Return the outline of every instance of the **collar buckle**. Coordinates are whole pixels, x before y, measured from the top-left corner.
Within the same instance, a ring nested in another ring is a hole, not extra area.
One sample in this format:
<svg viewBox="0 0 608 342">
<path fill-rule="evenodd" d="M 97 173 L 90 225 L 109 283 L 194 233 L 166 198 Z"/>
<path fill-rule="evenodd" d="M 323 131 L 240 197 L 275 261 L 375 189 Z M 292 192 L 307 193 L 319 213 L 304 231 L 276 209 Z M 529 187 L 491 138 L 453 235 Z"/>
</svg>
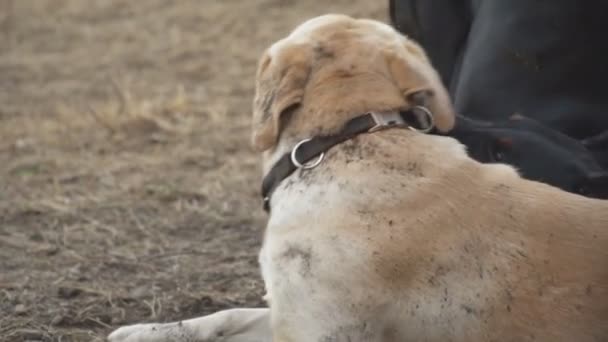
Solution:
<svg viewBox="0 0 608 342">
<path fill-rule="evenodd" d="M 389 128 L 398 127 L 403 127 L 407 126 L 407 124 L 399 112 L 369 112 L 375 124 L 375 125 L 367 131 L 371 133 L 385 129 Z"/>
</svg>

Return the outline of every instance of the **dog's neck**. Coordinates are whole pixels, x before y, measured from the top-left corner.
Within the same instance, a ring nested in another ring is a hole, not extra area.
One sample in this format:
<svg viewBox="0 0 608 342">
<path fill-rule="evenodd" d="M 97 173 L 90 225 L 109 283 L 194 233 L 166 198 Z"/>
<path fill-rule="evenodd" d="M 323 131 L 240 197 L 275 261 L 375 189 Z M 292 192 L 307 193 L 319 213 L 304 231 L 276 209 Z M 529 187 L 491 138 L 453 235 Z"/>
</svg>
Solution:
<svg viewBox="0 0 608 342">
<path fill-rule="evenodd" d="M 290 152 L 299 141 L 321 135 L 332 135 L 341 130 L 347 122 L 358 116 L 371 112 L 397 111 L 406 109 L 407 104 L 404 98 L 394 86 L 391 81 L 379 75 L 373 74 L 359 74 L 339 79 L 329 79 L 321 77 L 316 80 L 311 81 L 306 90 L 306 95 L 300 106 L 294 110 L 284 122 L 284 126 L 276 146 L 263 154 L 263 169 L 264 175 L 286 153 Z"/>
<path fill-rule="evenodd" d="M 263 175 L 267 175 L 270 170 L 286 153 L 290 153 L 299 141 L 300 141 L 308 137 L 303 136 L 299 137 L 295 136 L 285 136 L 280 138 L 275 148 L 268 151 L 264 152 L 263 157 Z"/>
<path fill-rule="evenodd" d="M 280 159 L 275 162 L 264 178 L 262 185 L 262 195 L 264 199 L 264 206 L 266 210 L 270 210 L 270 199 L 275 188 L 285 179 L 298 169 L 308 169 L 316 167 L 323 159 L 326 152 L 333 147 L 352 139 L 362 134 L 366 134 L 388 129 L 409 129 L 425 133 L 430 132 L 434 127 L 433 115 L 426 107 L 416 106 L 407 111 L 370 112 L 356 117 L 348 121 L 338 133 L 330 135 L 321 135 L 302 140 L 289 152 L 284 153 Z M 308 161 L 315 157 L 315 161 Z"/>
<path fill-rule="evenodd" d="M 277 144 L 273 149 L 266 151 L 263 155 L 263 174 L 266 175 L 275 164 L 282 158 L 293 150 L 296 145 L 305 139 L 309 139 L 321 136 L 333 135 L 339 133 L 346 123 L 359 116 L 364 115 L 369 112 L 361 111 L 363 112 L 343 115 L 340 115 L 346 118 L 343 123 L 336 123 L 332 126 L 325 126 L 324 129 L 319 128 L 307 130 L 285 130 L 281 135 Z"/>
</svg>

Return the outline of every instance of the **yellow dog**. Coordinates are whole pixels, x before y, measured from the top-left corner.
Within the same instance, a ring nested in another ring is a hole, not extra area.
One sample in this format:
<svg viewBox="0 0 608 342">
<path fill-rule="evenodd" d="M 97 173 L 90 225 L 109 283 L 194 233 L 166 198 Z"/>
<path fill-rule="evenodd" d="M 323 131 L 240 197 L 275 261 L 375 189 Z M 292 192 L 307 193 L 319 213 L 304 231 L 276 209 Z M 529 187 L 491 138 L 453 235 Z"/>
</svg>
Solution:
<svg viewBox="0 0 608 342">
<path fill-rule="evenodd" d="M 160 341 L 293 342 L 396 341 L 518 341 L 608 342 L 608 201 L 589 199 L 521 178 L 507 165 L 482 165 L 468 157 L 463 146 L 451 138 L 422 133 L 433 126 L 440 131 L 451 130 L 455 117 L 446 91 L 421 48 L 384 23 L 328 14 L 305 22 L 286 38 L 270 46 L 259 63 L 253 119 L 253 145 L 263 153 L 264 190 L 270 215 L 260 256 L 261 268 L 268 295 L 269 308 L 229 310 L 179 323 L 138 325 L 119 329 L 110 336 L 111 342 Z"/>
</svg>

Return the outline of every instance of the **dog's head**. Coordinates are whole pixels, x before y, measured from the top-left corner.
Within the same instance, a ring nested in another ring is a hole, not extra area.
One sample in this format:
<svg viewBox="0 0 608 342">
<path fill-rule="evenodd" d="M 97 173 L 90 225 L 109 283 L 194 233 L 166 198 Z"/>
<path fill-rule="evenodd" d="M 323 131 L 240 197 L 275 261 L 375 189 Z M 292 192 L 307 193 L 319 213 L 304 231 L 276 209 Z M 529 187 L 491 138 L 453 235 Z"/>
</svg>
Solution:
<svg viewBox="0 0 608 342">
<path fill-rule="evenodd" d="M 436 127 L 441 131 L 449 131 L 454 125 L 455 116 L 448 94 L 424 52 L 417 44 L 401 35 L 388 25 L 377 21 L 351 18 L 343 15 L 325 15 L 310 20 L 297 27 L 289 36 L 273 44 L 261 57 L 257 70 L 256 91 L 253 108 L 253 145 L 259 152 L 273 149 L 281 137 L 288 135 L 295 139 L 337 133 L 348 120 L 371 111 L 405 110 L 417 105 L 423 105 L 430 109 L 434 116 Z"/>
</svg>

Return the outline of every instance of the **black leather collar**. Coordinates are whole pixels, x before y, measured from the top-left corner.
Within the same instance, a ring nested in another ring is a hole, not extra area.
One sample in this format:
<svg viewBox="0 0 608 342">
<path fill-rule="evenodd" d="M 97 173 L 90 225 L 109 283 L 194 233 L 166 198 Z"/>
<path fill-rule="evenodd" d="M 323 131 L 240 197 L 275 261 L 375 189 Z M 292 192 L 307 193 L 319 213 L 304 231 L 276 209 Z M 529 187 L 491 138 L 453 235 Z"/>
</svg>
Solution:
<svg viewBox="0 0 608 342">
<path fill-rule="evenodd" d="M 350 120 L 338 134 L 327 136 L 319 136 L 301 141 L 290 153 L 286 153 L 272 168 L 263 180 L 261 193 L 264 200 L 264 210 L 270 212 L 270 199 L 274 190 L 278 187 L 281 182 L 299 168 L 305 169 L 313 168 L 319 164 L 324 157 L 324 153 L 332 147 L 363 133 L 371 133 L 380 130 L 397 127 L 408 128 L 426 133 L 430 132 L 434 127 L 433 117 L 429 110 L 424 107 L 418 106 L 403 112 L 381 113 L 370 112 Z M 426 116 L 426 120 L 421 120 L 420 112 Z"/>
</svg>

